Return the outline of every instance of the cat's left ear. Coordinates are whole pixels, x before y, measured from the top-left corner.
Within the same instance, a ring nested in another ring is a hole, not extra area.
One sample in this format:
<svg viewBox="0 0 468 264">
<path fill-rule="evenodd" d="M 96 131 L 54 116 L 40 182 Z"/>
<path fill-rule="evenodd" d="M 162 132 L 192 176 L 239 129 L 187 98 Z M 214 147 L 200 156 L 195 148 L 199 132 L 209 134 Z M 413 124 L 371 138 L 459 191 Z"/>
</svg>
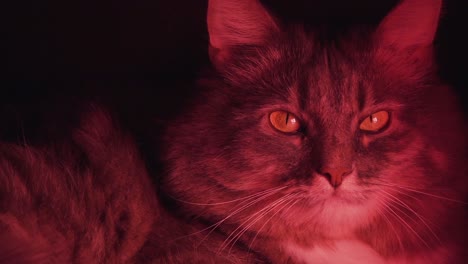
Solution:
<svg viewBox="0 0 468 264">
<path fill-rule="evenodd" d="M 247 45 L 260 45 L 274 32 L 278 31 L 278 27 L 274 19 L 258 0 L 209 0 L 208 5 L 207 20 L 210 45 L 210 57 L 213 63 L 218 64 L 228 58 L 230 49 L 234 46 Z"/>
<path fill-rule="evenodd" d="M 386 16 L 377 29 L 377 36 L 381 44 L 394 46 L 400 48 L 405 48 L 419 46 L 428 46 L 432 45 L 438 26 L 442 5 L 442 0 L 400 0 L 400 3 Z"/>
</svg>

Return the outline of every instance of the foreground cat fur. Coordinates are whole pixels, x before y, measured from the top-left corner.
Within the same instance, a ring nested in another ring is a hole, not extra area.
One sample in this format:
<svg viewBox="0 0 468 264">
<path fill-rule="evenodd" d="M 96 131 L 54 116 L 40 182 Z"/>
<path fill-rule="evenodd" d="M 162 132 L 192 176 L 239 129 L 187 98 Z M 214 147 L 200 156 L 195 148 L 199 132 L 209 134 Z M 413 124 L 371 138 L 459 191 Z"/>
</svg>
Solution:
<svg viewBox="0 0 468 264">
<path fill-rule="evenodd" d="M 210 36 L 210 56 L 216 71 L 215 77 L 201 81 L 200 97 L 187 112 L 169 126 L 164 140 L 162 157 L 166 171 L 153 186 L 145 166 L 133 141 L 103 109 L 93 107 L 84 113 L 81 126 L 75 130 L 70 141 L 49 146 L 31 147 L 4 143 L 0 147 L 0 263 L 383 263 L 466 263 L 465 242 L 466 205 L 463 201 L 467 193 L 465 128 L 454 97 L 448 88 L 436 77 L 432 47 L 442 3 L 434 0 L 404 0 L 389 14 L 371 35 L 359 30 L 333 42 L 320 41 L 320 32 L 297 27 L 287 28 L 281 25 L 255 0 L 210 0 L 208 14 L 208 28 Z M 274 113 L 286 114 L 285 124 L 275 123 Z M 378 122 L 385 122 L 379 129 L 372 130 Z"/>
</svg>

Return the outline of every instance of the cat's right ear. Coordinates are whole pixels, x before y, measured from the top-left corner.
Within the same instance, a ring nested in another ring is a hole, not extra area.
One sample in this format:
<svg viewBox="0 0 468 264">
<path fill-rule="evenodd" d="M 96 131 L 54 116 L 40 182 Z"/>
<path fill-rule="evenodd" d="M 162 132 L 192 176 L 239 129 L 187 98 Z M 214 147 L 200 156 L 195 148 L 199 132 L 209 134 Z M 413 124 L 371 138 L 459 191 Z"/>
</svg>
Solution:
<svg viewBox="0 0 468 264">
<path fill-rule="evenodd" d="M 384 19 L 378 27 L 377 34 L 381 44 L 392 46 L 399 48 L 403 48 L 423 46 L 430 46 L 434 40 L 438 26 L 442 5 L 442 0 L 400 0 L 400 2 Z"/>
<path fill-rule="evenodd" d="M 218 66 L 230 57 L 230 50 L 233 46 L 248 45 L 259 45 L 263 43 L 267 37 L 274 32 L 278 31 L 278 27 L 272 16 L 268 12 L 261 4 L 258 0 L 209 0 L 208 4 L 207 19 L 210 47 L 210 58 L 213 63 Z"/>
</svg>

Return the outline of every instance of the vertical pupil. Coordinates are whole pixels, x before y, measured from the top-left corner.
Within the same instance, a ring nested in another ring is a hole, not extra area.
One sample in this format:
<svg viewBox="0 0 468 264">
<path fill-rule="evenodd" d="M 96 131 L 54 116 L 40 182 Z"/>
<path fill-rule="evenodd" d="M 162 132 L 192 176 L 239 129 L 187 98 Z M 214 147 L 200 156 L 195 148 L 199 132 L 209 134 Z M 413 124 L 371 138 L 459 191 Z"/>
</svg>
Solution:
<svg viewBox="0 0 468 264">
<path fill-rule="evenodd" d="M 285 124 L 287 124 L 289 119 L 289 113 L 286 113 Z"/>
</svg>

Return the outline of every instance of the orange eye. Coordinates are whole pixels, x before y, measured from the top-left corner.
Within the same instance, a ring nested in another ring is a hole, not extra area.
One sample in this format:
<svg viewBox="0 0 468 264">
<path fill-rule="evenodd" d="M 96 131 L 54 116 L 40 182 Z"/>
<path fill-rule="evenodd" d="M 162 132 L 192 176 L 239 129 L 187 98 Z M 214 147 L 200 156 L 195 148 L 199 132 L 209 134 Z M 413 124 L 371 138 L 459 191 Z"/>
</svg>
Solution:
<svg viewBox="0 0 468 264">
<path fill-rule="evenodd" d="M 384 128 L 389 121 L 389 113 L 386 111 L 381 111 L 374 113 L 362 121 L 359 127 L 361 130 L 366 131 L 373 132 L 377 132 Z"/>
<path fill-rule="evenodd" d="M 270 112 L 269 118 L 270 122 L 274 128 L 282 132 L 289 133 L 293 133 L 300 129 L 300 125 L 299 121 L 296 116 L 289 112 L 285 111 L 275 111 L 271 113 Z"/>
</svg>

